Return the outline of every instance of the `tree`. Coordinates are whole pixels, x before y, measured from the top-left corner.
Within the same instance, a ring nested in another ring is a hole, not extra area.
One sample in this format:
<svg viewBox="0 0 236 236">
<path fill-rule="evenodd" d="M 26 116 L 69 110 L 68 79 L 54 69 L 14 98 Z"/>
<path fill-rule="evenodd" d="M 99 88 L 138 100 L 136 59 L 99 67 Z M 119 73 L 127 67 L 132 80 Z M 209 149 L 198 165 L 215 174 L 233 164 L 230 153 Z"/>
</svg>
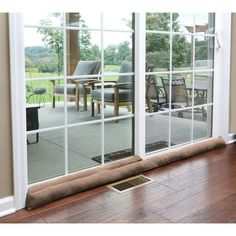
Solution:
<svg viewBox="0 0 236 236">
<path fill-rule="evenodd" d="M 90 56 L 90 51 L 91 53 L 90 49 L 91 45 L 90 39 L 91 41 L 91 33 L 87 30 L 81 30 L 79 33 L 80 51 L 80 60 L 88 60 Z M 87 26 L 84 20 L 82 19 L 80 19 L 81 25 L 82 27 L 86 28 Z"/>
<path fill-rule="evenodd" d="M 57 67 L 58 75 L 60 75 L 63 69 L 63 31 L 59 29 L 49 28 L 39 28 L 38 31 L 42 36 L 42 40 L 44 43 L 45 47 L 49 48 L 55 51 L 57 56 Z M 90 60 L 99 59 L 100 51 L 98 46 L 96 45 L 91 45 L 91 34 L 88 30 L 84 29 L 79 31 L 78 30 L 79 38 L 80 56 L 80 60 Z M 46 26 L 52 25 L 52 21 L 53 17 L 60 17 L 60 14 L 54 13 L 56 14 L 50 14 L 47 19 L 44 19 L 40 21 L 41 25 Z M 81 27 L 86 28 L 87 26 L 84 20 L 80 18 Z M 46 71 L 44 70 L 48 67 L 49 71 L 50 70 L 52 69 L 47 66 L 43 64 L 40 68 L 41 71 Z"/>
<path fill-rule="evenodd" d="M 106 60 L 105 64 L 108 65 L 120 65 L 122 61 L 126 60 L 130 60 L 131 62 L 132 52 L 132 51 L 130 47 L 129 48 L 129 43 L 128 41 L 124 41 L 117 45 L 112 44 L 107 46 L 108 47 L 104 50 L 105 62 Z"/>
<path fill-rule="evenodd" d="M 30 61 L 27 57 L 25 60 L 25 71 L 28 72 L 29 72 L 30 79 L 32 76 L 33 63 L 31 61 L 31 59 Z"/>
<path fill-rule="evenodd" d="M 169 58 L 170 48 L 169 39 L 169 35 L 152 33 L 147 33 L 146 40 L 146 56 L 148 65 L 153 65 L 159 68 L 165 68 L 169 71 Z M 172 62 L 174 67 L 183 65 L 188 61 L 189 51 L 191 55 L 191 50 L 190 43 L 187 42 L 185 37 L 180 35 L 175 35 L 172 39 Z M 147 30 L 164 31 L 170 31 L 170 13 L 147 13 L 146 18 L 146 26 Z M 178 13 L 172 13 L 172 27 L 173 31 L 178 32 L 180 28 L 178 20 L 179 17 Z"/>
<path fill-rule="evenodd" d="M 99 46 L 94 44 L 94 45 L 91 46 L 90 51 L 90 55 L 89 60 L 100 60 L 101 56 L 101 52 L 100 51 Z"/>
<path fill-rule="evenodd" d="M 206 40 L 198 40 L 196 37 L 195 46 L 195 51 L 196 49 L 195 56 L 196 60 L 206 60 L 208 57 L 208 44 Z"/>
<path fill-rule="evenodd" d="M 63 69 L 63 34 L 62 30 L 58 29 L 50 28 L 39 28 L 38 31 L 41 35 L 42 33 L 42 41 L 44 42 L 45 46 L 55 51 L 57 55 L 57 71 L 59 77 Z M 40 24 L 44 26 L 47 26 L 52 24 L 52 20 L 49 18 L 48 18 L 40 21 Z M 50 17 L 58 17 L 58 14 L 51 14 Z"/>
<path fill-rule="evenodd" d="M 116 56 L 118 64 L 120 64 L 122 61 L 130 59 L 131 55 L 132 57 L 132 52 L 129 46 L 129 42 L 127 41 L 125 41 L 121 43 L 117 46 L 117 52 Z"/>
<path fill-rule="evenodd" d="M 105 64 L 110 65 L 116 65 L 117 63 L 115 54 L 116 54 L 117 49 L 116 45 L 112 44 L 108 46 L 107 47 L 104 51 L 105 62 L 106 60 Z"/>
</svg>

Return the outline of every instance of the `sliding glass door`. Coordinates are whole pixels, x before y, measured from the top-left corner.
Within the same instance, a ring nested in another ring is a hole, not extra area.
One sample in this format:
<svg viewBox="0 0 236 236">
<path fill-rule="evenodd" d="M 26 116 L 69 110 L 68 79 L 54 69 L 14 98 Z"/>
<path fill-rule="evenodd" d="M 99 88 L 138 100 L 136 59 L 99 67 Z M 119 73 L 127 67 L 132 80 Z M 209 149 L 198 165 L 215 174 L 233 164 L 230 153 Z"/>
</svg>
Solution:
<svg viewBox="0 0 236 236">
<path fill-rule="evenodd" d="M 85 169 L 98 166 L 112 161 L 124 158 L 133 154 L 133 113 L 134 89 L 133 34 L 133 14 L 90 14 L 78 12 L 72 13 L 24 14 L 25 71 L 27 135 L 28 183 L 33 183 Z"/>
<path fill-rule="evenodd" d="M 93 14 L 78 12 L 71 13 L 24 14 L 25 86 L 27 129 L 27 139 L 28 183 L 33 183 L 81 170 L 98 166 L 136 154 L 144 156 L 149 154 L 198 141 L 212 136 L 213 93 L 214 71 L 215 14 L 211 13 L 145 13 L 145 19 L 136 14 L 135 31 L 134 33 L 134 14 L 116 13 Z"/>
<path fill-rule="evenodd" d="M 146 97 L 147 101 L 146 106 L 146 153 L 151 153 L 156 151 L 168 149 L 175 146 L 191 143 L 206 138 L 211 137 L 212 133 L 213 90 L 214 62 L 214 44 L 215 36 L 214 17 L 214 13 L 146 13 Z"/>
</svg>

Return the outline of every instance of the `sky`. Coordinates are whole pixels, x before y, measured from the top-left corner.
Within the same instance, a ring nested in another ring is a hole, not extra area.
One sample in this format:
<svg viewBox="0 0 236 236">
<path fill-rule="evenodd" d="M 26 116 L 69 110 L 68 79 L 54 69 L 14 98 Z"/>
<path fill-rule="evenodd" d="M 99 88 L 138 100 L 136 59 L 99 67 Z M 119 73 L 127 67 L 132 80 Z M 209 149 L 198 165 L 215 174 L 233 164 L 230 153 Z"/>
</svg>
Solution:
<svg viewBox="0 0 236 236">
<path fill-rule="evenodd" d="M 129 30 L 124 20 L 125 19 L 131 20 L 131 14 L 127 13 L 115 12 L 116 11 L 109 13 L 107 12 L 103 14 L 103 18 L 104 28 L 110 29 L 123 30 Z M 131 37 L 131 33 L 111 32 L 106 32 L 104 35 L 104 48 L 111 44 L 118 44 L 126 40 L 130 41 Z M 37 33 L 37 29 L 32 29 L 27 28 L 24 32 L 24 38 L 25 46 L 43 46 L 43 42 L 41 40 L 41 35 Z M 24 25 L 39 25 L 41 19 L 46 19 L 49 13 L 39 13 L 35 12 L 33 13 L 27 13 L 23 14 Z M 89 28 L 97 29 L 100 28 L 100 22 L 101 13 L 82 13 L 81 14 Z M 182 32 L 187 32 L 184 26 L 188 25 L 189 26 L 193 25 L 193 13 L 181 13 L 179 16 L 179 20 Z M 101 36 L 99 32 L 95 31 L 90 31 L 91 35 L 91 43 L 94 44 L 100 45 L 101 41 Z M 207 13 L 200 13 L 196 15 L 196 24 L 205 24 L 207 21 Z M 60 26 L 60 20 L 58 19 L 53 21 L 53 25 Z"/>
<path fill-rule="evenodd" d="M 123 30 L 130 30 L 130 28 L 126 26 L 126 24 L 123 19 L 131 20 L 131 14 L 112 13 L 107 13 L 103 15 L 104 28 L 108 29 Z M 131 37 L 131 33 L 106 32 L 104 35 L 104 48 L 111 44 L 118 44 L 125 40 L 129 41 Z M 43 45 L 40 34 L 37 33 L 37 29 L 32 29 L 27 28 L 24 32 L 24 38 L 25 46 L 36 46 Z M 89 28 L 96 29 L 100 28 L 100 13 L 93 13 L 91 14 L 81 13 L 82 16 Z M 23 14 L 24 25 L 40 25 L 40 19 L 45 19 L 49 13 L 38 14 L 32 14 L 26 13 L 28 14 Z M 97 31 L 90 31 L 91 35 L 91 43 L 99 45 L 101 44 L 101 34 Z M 60 21 L 58 20 L 53 22 L 55 26 L 60 26 Z"/>
</svg>

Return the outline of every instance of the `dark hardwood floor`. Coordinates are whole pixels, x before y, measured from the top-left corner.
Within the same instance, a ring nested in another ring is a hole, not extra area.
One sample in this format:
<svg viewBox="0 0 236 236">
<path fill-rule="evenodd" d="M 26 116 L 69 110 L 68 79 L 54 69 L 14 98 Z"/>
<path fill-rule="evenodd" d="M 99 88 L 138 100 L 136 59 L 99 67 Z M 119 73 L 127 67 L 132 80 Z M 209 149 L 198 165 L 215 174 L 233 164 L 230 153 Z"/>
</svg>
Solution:
<svg viewBox="0 0 236 236">
<path fill-rule="evenodd" d="M 143 173 L 147 176 L 155 180 L 154 182 L 130 191 L 120 194 L 111 190 L 104 186 L 68 197 L 31 211 L 21 210 L 14 214 L 0 218 L 0 223 L 8 222 L 17 223 L 104 223 L 114 223 L 118 222 L 123 223 L 169 223 L 174 222 L 224 223 L 236 222 L 236 144 L 232 144 L 224 148 L 216 149 L 207 153 L 202 154 L 187 160 L 178 162 L 150 171 Z"/>
</svg>

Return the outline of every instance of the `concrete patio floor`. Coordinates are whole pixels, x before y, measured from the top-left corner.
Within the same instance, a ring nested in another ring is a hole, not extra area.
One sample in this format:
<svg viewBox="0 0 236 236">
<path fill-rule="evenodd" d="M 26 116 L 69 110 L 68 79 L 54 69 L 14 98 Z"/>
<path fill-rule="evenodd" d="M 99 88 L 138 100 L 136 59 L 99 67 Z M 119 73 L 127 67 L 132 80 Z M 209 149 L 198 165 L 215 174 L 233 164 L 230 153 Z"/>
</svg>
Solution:
<svg viewBox="0 0 236 236">
<path fill-rule="evenodd" d="M 28 177 L 29 183 L 33 183 L 54 177 L 64 174 L 65 165 L 64 156 L 65 152 L 64 145 L 64 129 L 57 129 L 59 130 L 48 131 L 40 133 L 38 143 L 27 145 L 28 157 Z M 100 165 L 99 162 L 92 160 L 92 158 L 101 155 L 101 123 L 94 124 L 75 126 L 68 129 L 68 168 L 70 173 L 76 171 Z M 105 122 L 105 154 L 115 152 L 126 149 L 132 149 L 132 118 L 121 120 L 117 123 L 113 121 Z M 169 127 L 169 122 L 166 115 L 151 116 L 146 118 L 146 144 L 162 141 L 168 142 Z M 191 113 L 185 111 L 184 118 L 180 118 L 173 116 L 171 120 L 171 143 L 178 144 L 189 142 L 191 138 L 191 126 L 192 122 L 190 118 Z M 64 112 L 63 103 L 58 102 L 53 110 L 50 104 L 47 104 L 43 107 L 39 109 L 39 118 L 40 128 L 48 128 L 63 125 L 64 121 Z M 89 110 L 84 112 L 81 106 L 81 111 L 76 111 L 73 102 L 68 102 L 68 124 L 100 119 L 100 115 L 96 113 L 95 117 L 91 117 Z M 207 122 L 203 121 L 201 113 L 196 113 L 194 123 L 194 139 L 198 139 L 210 136 L 210 129 Z M 113 117 L 113 107 L 105 107 L 105 117 Z M 120 115 L 129 114 L 127 108 L 120 108 Z M 30 142 L 34 140 L 35 135 L 27 135 Z"/>
</svg>

